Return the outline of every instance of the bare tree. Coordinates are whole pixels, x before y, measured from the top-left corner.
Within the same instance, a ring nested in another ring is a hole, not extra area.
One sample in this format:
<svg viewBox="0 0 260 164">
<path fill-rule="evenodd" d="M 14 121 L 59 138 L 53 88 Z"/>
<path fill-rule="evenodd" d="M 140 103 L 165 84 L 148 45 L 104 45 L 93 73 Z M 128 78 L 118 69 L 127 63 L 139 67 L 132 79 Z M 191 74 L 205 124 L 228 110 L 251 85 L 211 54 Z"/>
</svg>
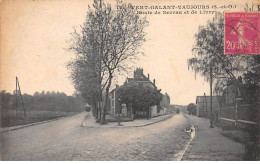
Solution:
<svg viewBox="0 0 260 164">
<path fill-rule="evenodd" d="M 88 77 L 93 71 L 96 76 L 92 79 L 98 80 L 99 101 L 103 101 L 101 123 L 105 123 L 105 116 L 109 93 L 113 78 L 117 72 L 127 71 L 126 67 L 126 63 L 136 60 L 141 53 L 140 48 L 145 41 L 145 36 L 146 34 L 144 30 L 148 23 L 145 17 L 141 18 L 133 8 L 131 4 L 127 4 L 118 0 L 114 10 L 109 3 L 105 3 L 101 0 L 94 0 L 93 9 L 89 7 L 85 23 L 81 27 L 81 33 L 76 32 L 75 30 L 70 48 L 76 53 L 77 58 L 73 63 L 80 61 L 79 67 L 72 64 L 74 68 L 73 74 L 75 79 L 81 81 L 80 79 L 82 75 L 77 74 L 78 71 L 82 70 L 83 76 Z M 105 92 L 105 100 L 102 100 L 102 93 Z"/>
</svg>

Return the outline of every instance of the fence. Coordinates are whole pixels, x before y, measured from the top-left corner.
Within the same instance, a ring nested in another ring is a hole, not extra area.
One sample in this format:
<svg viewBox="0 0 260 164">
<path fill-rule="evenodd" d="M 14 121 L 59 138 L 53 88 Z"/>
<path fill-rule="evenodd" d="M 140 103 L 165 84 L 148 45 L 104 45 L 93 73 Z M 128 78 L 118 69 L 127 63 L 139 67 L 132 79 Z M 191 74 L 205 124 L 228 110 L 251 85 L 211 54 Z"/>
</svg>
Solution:
<svg viewBox="0 0 260 164">
<path fill-rule="evenodd" d="M 258 112 L 256 104 L 243 104 L 239 105 L 237 109 L 237 113 L 236 114 L 236 109 L 234 104 L 230 104 L 232 105 L 225 106 L 220 108 L 220 118 L 219 118 L 221 122 L 222 123 L 226 125 L 235 126 L 239 128 L 243 128 L 253 127 L 257 126 L 257 123 L 256 123 L 258 115 Z"/>
</svg>

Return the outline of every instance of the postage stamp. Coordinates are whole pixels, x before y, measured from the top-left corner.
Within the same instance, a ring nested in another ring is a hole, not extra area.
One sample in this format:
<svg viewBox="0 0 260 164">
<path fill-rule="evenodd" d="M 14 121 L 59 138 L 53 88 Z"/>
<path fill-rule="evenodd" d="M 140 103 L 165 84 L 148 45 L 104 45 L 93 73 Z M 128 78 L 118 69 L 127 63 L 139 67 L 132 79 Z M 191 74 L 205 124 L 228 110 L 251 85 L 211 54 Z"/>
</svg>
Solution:
<svg viewBox="0 0 260 164">
<path fill-rule="evenodd" d="M 253 55 L 260 54 L 260 13 L 250 12 L 226 12 L 225 15 L 225 22 L 224 53 L 227 55 L 235 54 L 248 55 Z"/>
</svg>

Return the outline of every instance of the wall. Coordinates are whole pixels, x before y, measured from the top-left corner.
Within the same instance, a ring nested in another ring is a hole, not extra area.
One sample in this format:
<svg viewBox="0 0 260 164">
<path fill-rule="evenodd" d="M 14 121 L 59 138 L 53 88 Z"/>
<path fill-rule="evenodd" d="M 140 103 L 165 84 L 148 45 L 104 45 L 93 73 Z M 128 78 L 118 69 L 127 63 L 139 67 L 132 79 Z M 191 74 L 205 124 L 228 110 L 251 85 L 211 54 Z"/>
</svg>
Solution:
<svg viewBox="0 0 260 164">
<path fill-rule="evenodd" d="M 158 116 L 157 115 L 157 106 L 152 106 L 151 108 L 150 106 L 151 112 L 151 118 Z"/>
</svg>

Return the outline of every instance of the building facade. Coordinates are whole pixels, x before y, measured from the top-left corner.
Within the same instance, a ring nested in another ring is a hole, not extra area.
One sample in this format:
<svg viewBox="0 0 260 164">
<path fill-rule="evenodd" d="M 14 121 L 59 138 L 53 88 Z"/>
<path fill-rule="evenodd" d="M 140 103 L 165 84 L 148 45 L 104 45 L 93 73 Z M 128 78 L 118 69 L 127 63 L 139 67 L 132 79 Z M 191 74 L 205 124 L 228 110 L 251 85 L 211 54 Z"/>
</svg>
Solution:
<svg viewBox="0 0 260 164">
<path fill-rule="evenodd" d="M 197 108 L 196 113 L 197 116 L 201 117 L 210 118 L 210 107 L 211 105 L 210 96 L 209 96 L 203 95 L 205 96 L 197 96 L 196 101 Z M 214 116 L 215 114 L 217 118 L 218 116 L 220 106 L 219 101 L 219 100 L 218 96 L 212 96 L 212 111 Z"/>
<path fill-rule="evenodd" d="M 129 118 L 133 119 L 132 110 L 131 106 L 130 108 L 129 106 L 127 109 L 126 104 L 120 104 L 120 102 L 118 100 L 118 89 L 121 88 L 117 85 L 115 89 L 113 89 L 110 93 L 110 114 L 112 115 L 116 115 L 120 113 L 121 115 L 121 117 L 125 118 Z M 123 87 L 122 85 L 121 87 Z"/>
</svg>

